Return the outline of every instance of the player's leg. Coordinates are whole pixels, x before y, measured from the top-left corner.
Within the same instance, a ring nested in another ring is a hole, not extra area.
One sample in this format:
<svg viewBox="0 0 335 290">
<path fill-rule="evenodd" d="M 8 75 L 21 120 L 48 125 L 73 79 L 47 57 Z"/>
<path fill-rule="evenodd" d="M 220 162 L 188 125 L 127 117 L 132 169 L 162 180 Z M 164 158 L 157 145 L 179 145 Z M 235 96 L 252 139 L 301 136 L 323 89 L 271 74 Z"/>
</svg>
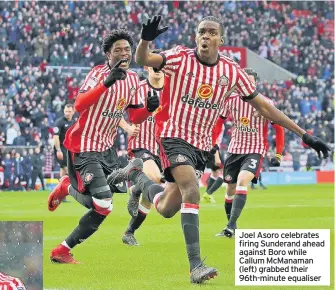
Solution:
<svg viewBox="0 0 335 290">
<path fill-rule="evenodd" d="M 211 186 L 212 187 L 207 188 L 206 194 L 207 193 L 209 197 L 208 199 L 211 203 L 215 203 L 216 202 L 213 196 L 213 193 L 219 189 L 222 185 L 224 181 L 223 180 L 223 174 L 222 169 L 223 159 L 220 154 L 219 151 L 216 151 L 214 158 L 214 163 L 212 166 L 212 171 L 215 171 L 216 180 L 215 181 Z"/>
<path fill-rule="evenodd" d="M 68 237 L 56 248 L 52 250 L 50 258 L 53 262 L 64 263 L 76 263 L 71 254 L 70 255 L 70 250 L 84 241 L 97 231 L 99 227 L 113 208 L 112 201 L 112 193 L 106 179 L 104 171 L 99 161 L 91 159 L 89 163 L 81 164 L 80 168 L 78 172 L 83 183 L 84 183 L 85 187 L 90 194 L 92 208 L 81 218 L 78 225 Z M 75 164 L 80 163 L 75 160 Z"/>
<path fill-rule="evenodd" d="M 123 243 L 130 245 L 139 245 L 134 236 L 135 231 L 142 225 L 146 217 L 149 212 L 151 207 L 151 203 L 146 199 L 142 196 L 141 202 L 138 204 L 138 199 L 139 201 L 139 196 L 134 194 L 134 198 L 129 200 L 128 204 L 131 203 L 135 203 L 139 205 L 137 206 L 138 210 L 136 214 L 133 213 L 127 229 L 124 234 L 122 239 Z M 153 159 L 147 159 L 143 164 L 143 172 L 153 181 L 158 184 L 160 183 L 161 175 L 160 169 L 156 163 Z M 127 206 L 130 210 L 136 206 L 136 205 Z M 139 194 L 141 193 L 139 190 Z"/>
<path fill-rule="evenodd" d="M 248 187 L 249 184 L 254 177 L 258 177 L 259 173 L 262 163 L 262 156 L 259 154 L 248 154 L 244 159 L 241 166 L 241 170 L 238 176 L 237 181 L 236 191 L 232 207 L 229 221 L 225 230 L 226 236 L 231 237 L 234 233 L 236 226 L 236 222 L 240 215 L 245 205 L 247 199 Z"/>
</svg>

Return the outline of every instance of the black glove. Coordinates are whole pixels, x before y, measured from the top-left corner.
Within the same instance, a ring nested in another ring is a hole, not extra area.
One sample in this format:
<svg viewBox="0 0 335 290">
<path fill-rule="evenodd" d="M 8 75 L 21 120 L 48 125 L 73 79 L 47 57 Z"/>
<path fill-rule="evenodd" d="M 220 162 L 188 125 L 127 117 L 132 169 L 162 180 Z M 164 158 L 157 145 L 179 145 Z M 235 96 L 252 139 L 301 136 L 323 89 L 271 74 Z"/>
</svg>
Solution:
<svg viewBox="0 0 335 290">
<path fill-rule="evenodd" d="M 282 156 L 281 154 L 277 153 L 274 158 L 273 156 L 270 161 L 271 165 L 275 167 L 279 167 L 281 162 Z"/>
<path fill-rule="evenodd" d="M 152 41 L 167 30 L 168 30 L 169 27 L 167 26 L 164 27 L 159 29 L 158 27 L 161 20 L 161 16 L 160 15 L 158 16 L 154 16 L 153 18 L 149 18 L 146 24 L 144 23 L 142 24 L 141 39 L 148 41 Z"/>
<path fill-rule="evenodd" d="M 219 150 L 219 146 L 216 144 L 215 144 L 210 151 L 210 154 L 215 155 L 218 150 Z"/>
<path fill-rule="evenodd" d="M 111 69 L 110 73 L 103 83 L 105 84 L 103 85 L 107 88 L 111 87 L 117 80 L 122 80 L 126 79 L 127 74 L 125 69 L 119 68 L 119 67 L 123 62 L 127 62 L 127 60 L 122 59 Z"/>
<path fill-rule="evenodd" d="M 307 133 L 305 133 L 302 137 L 302 141 L 307 145 L 312 148 L 318 153 L 318 156 L 321 160 L 321 153 L 320 155 L 321 151 L 323 155 L 323 158 L 328 158 L 329 154 L 328 151 L 331 151 L 331 148 L 319 138 L 311 135 Z"/>
<path fill-rule="evenodd" d="M 159 98 L 155 90 L 154 90 L 152 95 L 150 91 L 149 90 L 147 97 L 147 110 L 150 112 L 154 112 L 159 106 Z"/>
</svg>

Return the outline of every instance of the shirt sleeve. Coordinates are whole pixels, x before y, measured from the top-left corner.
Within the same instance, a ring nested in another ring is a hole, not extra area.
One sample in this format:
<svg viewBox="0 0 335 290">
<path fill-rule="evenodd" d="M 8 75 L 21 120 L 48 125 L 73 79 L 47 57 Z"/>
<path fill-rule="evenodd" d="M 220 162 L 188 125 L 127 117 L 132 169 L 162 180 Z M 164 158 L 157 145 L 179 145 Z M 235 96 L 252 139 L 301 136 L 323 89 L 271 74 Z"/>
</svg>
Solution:
<svg viewBox="0 0 335 290">
<path fill-rule="evenodd" d="M 55 135 L 59 135 L 61 130 L 61 125 L 59 120 L 57 120 L 54 124 L 53 130 L 54 134 Z"/>
<path fill-rule="evenodd" d="M 136 83 L 136 87 L 129 90 L 131 91 L 129 92 L 131 96 L 130 103 L 129 103 L 127 108 L 143 108 L 144 106 L 143 98 L 141 95 L 141 88 L 139 84 L 139 79 L 137 76 Z"/>
<path fill-rule="evenodd" d="M 82 85 L 79 90 L 79 93 L 83 93 L 88 91 L 92 88 L 96 87 L 99 83 L 99 79 L 101 76 L 99 77 L 98 73 L 94 67 L 88 74 L 85 79 L 83 84 Z"/>
<path fill-rule="evenodd" d="M 245 73 L 238 65 L 237 70 L 236 90 L 239 93 L 243 101 L 246 101 L 251 100 L 258 95 L 258 92 L 254 83 L 250 81 L 246 73 Z"/>
<path fill-rule="evenodd" d="M 220 118 L 225 119 L 229 116 L 230 113 L 227 99 L 224 101 L 223 108 L 220 114 Z"/>
<path fill-rule="evenodd" d="M 155 69 L 155 71 L 159 71 L 161 70 L 165 73 L 169 75 L 171 75 L 175 73 L 180 68 L 181 62 L 184 56 L 183 51 L 183 47 L 181 46 L 177 46 L 169 50 L 164 51 L 159 54 L 163 57 L 163 61 L 161 65 L 158 69 Z"/>
</svg>

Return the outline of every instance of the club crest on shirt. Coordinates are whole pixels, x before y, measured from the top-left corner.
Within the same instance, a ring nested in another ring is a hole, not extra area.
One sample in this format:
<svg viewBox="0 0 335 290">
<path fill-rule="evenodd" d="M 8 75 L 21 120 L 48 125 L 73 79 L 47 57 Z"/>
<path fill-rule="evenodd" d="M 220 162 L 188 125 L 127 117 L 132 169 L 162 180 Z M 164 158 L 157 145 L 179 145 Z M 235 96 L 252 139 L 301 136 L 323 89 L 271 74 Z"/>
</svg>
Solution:
<svg viewBox="0 0 335 290">
<path fill-rule="evenodd" d="M 209 99 L 213 94 L 213 90 L 211 86 L 207 84 L 203 84 L 200 86 L 199 87 L 197 91 L 198 96 L 202 99 Z"/>
<path fill-rule="evenodd" d="M 125 98 L 121 98 L 117 103 L 117 107 L 116 105 L 117 110 L 123 110 L 125 107 L 127 103 L 126 99 Z"/>
<path fill-rule="evenodd" d="M 260 117 L 260 113 L 256 110 L 252 112 L 252 116 L 256 117 Z"/>
<path fill-rule="evenodd" d="M 229 84 L 229 80 L 226 76 L 222 75 L 218 80 L 219 87 L 220 86 L 227 86 Z"/>
</svg>

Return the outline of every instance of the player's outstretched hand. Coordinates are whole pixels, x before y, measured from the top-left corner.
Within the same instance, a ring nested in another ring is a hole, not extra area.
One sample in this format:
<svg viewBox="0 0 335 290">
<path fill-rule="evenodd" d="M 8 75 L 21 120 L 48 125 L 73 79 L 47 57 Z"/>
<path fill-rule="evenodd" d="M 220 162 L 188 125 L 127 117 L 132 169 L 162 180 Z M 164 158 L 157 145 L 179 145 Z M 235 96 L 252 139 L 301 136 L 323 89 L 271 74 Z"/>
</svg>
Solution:
<svg viewBox="0 0 335 290">
<path fill-rule="evenodd" d="M 281 162 L 281 158 L 282 158 L 281 154 L 276 154 L 275 156 L 271 158 L 270 162 L 272 166 L 277 167 L 279 167 Z"/>
<path fill-rule="evenodd" d="M 155 90 L 152 95 L 150 91 L 148 92 L 147 101 L 147 110 L 150 112 L 154 112 L 159 106 L 159 98 Z"/>
<path fill-rule="evenodd" d="M 108 88 L 112 86 L 117 80 L 123 80 L 125 79 L 127 74 L 125 69 L 119 67 L 123 62 L 127 62 L 127 60 L 126 59 L 122 59 L 111 69 L 110 73 L 104 82 L 105 87 Z"/>
<path fill-rule="evenodd" d="M 305 133 L 302 137 L 302 141 L 307 145 L 312 148 L 317 152 L 320 159 L 321 159 L 321 151 L 323 155 L 323 158 L 328 158 L 329 154 L 328 150 L 329 151 L 331 151 L 331 149 L 327 144 L 317 137 L 311 135 L 307 133 Z"/>
<path fill-rule="evenodd" d="M 157 17 L 157 15 L 152 18 L 147 19 L 147 23 L 143 23 L 142 25 L 141 38 L 142 39 L 146 41 L 152 41 L 157 38 L 160 34 L 164 33 L 170 27 L 166 26 L 162 28 L 159 28 L 159 25 L 161 20 L 161 16 L 159 14 Z"/>
</svg>

